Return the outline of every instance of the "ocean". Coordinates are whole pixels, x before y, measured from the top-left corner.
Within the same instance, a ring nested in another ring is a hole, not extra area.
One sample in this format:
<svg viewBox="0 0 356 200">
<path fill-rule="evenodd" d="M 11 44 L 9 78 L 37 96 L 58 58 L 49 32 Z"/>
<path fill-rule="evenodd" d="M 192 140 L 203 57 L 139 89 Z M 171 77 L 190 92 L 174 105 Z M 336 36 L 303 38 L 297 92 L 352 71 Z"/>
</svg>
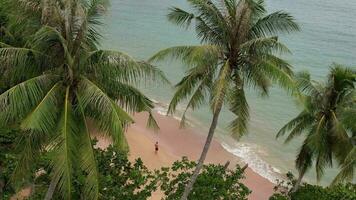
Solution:
<svg viewBox="0 0 356 200">
<path fill-rule="evenodd" d="M 294 71 L 308 70 L 316 80 L 324 79 L 329 70 L 330 64 L 334 62 L 356 67 L 356 0 L 266 0 L 268 12 L 283 10 L 293 14 L 303 30 L 292 35 L 283 35 L 279 38 L 290 48 L 292 54 L 285 57 L 294 67 Z M 275 136 L 280 128 L 300 111 L 294 100 L 278 87 L 271 88 L 269 97 L 261 97 L 253 91 L 248 91 L 248 99 L 250 107 L 251 117 L 249 132 L 247 136 L 238 141 L 233 140 L 229 135 L 227 128 L 231 115 L 227 110 L 223 110 L 216 135 L 226 150 L 241 158 L 243 162 L 248 162 L 250 167 L 256 172 L 274 182 L 279 174 L 284 174 L 289 171 L 296 172 L 294 165 L 295 157 L 303 137 L 285 145 L 282 139 L 276 140 Z M 111 0 L 111 7 L 105 20 L 103 48 L 123 51 L 138 59 L 145 60 L 161 49 L 178 45 L 189 45 L 200 44 L 193 29 L 186 30 L 169 23 L 166 18 L 169 7 L 175 6 L 187 8 L 186 0 Z M 147 86 L 143 85 L 139 88 L 151 98 L 157 100 L 162 105 L 167 105 L 174 91 L 171 86 L 161 85 L 153 85 Z M 206 132 L 210 123 L 211 113 L 206 105 L 201 108 L 188 114 L 190 125 Z M 158 63 L 159 68 L 165 72 L 172 84 L 177 83 L 184 73 L 184 66 L 178 62 Z M 328 185 L 337 172 L 336 168 L 327 170 L 321 184 Z M 312 169 L 306 176 L 305 180 L 315 184 L 315 173 Z M 184 109 L 184 104 L 178 108 Z M 164 111 L 164 106 L 159 111 Z M 180 116 L 178 111 L 176 117 Z"/>
</svg>

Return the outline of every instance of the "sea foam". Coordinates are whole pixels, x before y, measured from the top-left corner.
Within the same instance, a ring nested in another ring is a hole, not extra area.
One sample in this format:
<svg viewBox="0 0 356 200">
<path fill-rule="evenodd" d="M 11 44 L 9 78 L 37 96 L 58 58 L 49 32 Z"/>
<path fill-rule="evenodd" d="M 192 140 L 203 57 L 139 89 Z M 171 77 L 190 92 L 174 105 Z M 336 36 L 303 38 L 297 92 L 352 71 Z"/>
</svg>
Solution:
<svg viewBox="0 0 356 200">
<path fill-rule="evenodd" d="M 265 178 L 269 180 L 270 182 L 274 183 L 278 182 L 276 180 L 281 178 L 280 174 L 280 170 L 275 167 L 272 166 L 262 159 L 256 152 L 260 151 L 257 145 L 245 143 L 240 143 L 242 142 L 236 143 L 233 147 L 228 144 L 224 142 L 221 142 L 221 144 L 225 150 L 240 158 L 242 162 L 248 164 L 248 167 L 258 174 Z"/>
</svg>

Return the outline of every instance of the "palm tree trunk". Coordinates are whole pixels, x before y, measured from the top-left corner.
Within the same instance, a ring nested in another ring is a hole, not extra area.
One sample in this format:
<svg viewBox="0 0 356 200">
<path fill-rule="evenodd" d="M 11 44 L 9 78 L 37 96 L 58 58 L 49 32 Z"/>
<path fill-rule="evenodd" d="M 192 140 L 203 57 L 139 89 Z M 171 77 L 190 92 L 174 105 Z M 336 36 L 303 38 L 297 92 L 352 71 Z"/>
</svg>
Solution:
<svg viewBox="0 0 356 200">
<path fill-rule="evenodd" d="M 45 197 L 44 200 L 51 200 L 53 196 L 57 183 L 56 179 L 52 178 L 52 179 L 51 181 Z"/>
<path fill-rule="evenodd" d="M 1 179 L 0 180 L 0 195 L 2 196 L 4 185 L 5 187 L 5 181 Z M 2 172 L 2 167 L 3 169 L 2 165 L 1 160 L 0 163 L 0 175 Z"/>
<path fill-rule="evenodd" d="M 49 19 L 50 13 L 50 7 L 49 0 L 43 0 L 42 3 L 42 7 L 41 22 L 43 25 L 47 25 Z"/>
<path fill-rule="evenodd" d="M 299 175 L 299 176 L 296 182 L 291 191 L 291 193 L 295 193 L 299 188 L 305 173 L 304 172 L 300 172 Z"/>
<path fill-rule="evenodd" d="M 202 168 L 209 149 L 211 143 L 214 135 L 215 130 L 217 126 L 219 116 L 222 106 L 222 104 L 220 104 L 215 111 L 213 115 L 213 118 L 211 124 L 206 141 L 202 152 L 197 165 L 190 180 L 186 186 L 183 194 L 181 198 L 181 200 L 187 200 L 188 196 L 193 188 L 194 183 L 195 183 L 200 171 Z"/>
</svg>

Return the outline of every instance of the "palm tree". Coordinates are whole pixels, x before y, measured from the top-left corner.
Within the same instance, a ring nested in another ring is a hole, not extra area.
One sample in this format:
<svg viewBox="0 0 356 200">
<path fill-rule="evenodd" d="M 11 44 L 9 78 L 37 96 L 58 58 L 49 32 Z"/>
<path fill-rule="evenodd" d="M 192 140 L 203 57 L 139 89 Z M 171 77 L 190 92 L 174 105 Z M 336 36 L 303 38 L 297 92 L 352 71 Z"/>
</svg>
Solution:
<svg viewBox="0 0 356 200">
<path fill-rule="evenodd" d="M 291 66 L 284 60 L 278 57 L 278 54 L 289 52 L 288 48 L 278 41 L 277 35 L 281 33 L 290 33 L 300 29 L 291 15 L 281 11 L 267 14 L 263 0 L 226 0 L 219 3 L 208 0 L 187 0 L 193 11 L 192 13 L 176 7 L 172 8 L 168 16 L 169 21 L 180 26 L 189 27 L 193 21 L 197 35 L 203 45 L 195 46 L 181 46 L 169 48 L 161 51 L 152 57 L 149 61 L 158 61 L 168 57 L 182 60 L 188 67 L 186 75 L 176 86 L 177 91 L 170 103 L 168 113 L 174 113 L 178 103 L 188 99 L 187 106 L 182 118 L 182 125 L 185 119 L 185 112 L 190 108 L 194 109 L 198 107 L 207 99 L 210 103 L 213 117 L 204 147 L 196 168 L 189 182 L 186 186 L 182 199 L 187 198 L 202 167 L 215 131 L 218 121 L 219 115 L 224 103 L 228 105 L 229 109 L 236 117 L 231 123 L 230 127 L 233 136 L 238 139 L 247 132 L 247 124 L 249 117 L 249 109 L 244 90 L 248 87 L 258 90 L 263 95 L 267 95 L 270 83 L 274 82 L 290 90 L 293 85 Z"/>
<path fill-rule="evenodd" d="M 299 177 L 292 192 L 297 190 L 305 173 L 312 167 L 314 160 L 317 176 L 317 182 L 322 177 L 325 167 L 332 166 L 334 157 L 342 165 L 344 169 L 342 173 L 335 181 L 340 181 L 345 178 L 352 178 L 355 165 L 354 149 L 355 145 L 355 118 L 350 116 L 355 113 L 355 100 L 356 102 L 355 90 L 356 74 L 350 69 L 334 64 L 330 72 L 326 83 L 321 83 L 311 80 L 309 74 L 305 72 L 298 74 L 297 78 L 298 86 L 302 94 L 303 104 L 304 109 L 298 116 L 289 122 L 278 132 L 277 137 L 283 136 L 286 132 L 290 133 L 284 142 L 289 142 L 295 137 L 305 133 L 305 138 L 296 159 L 296 167 L 299 172 Z M 353 165 L 347 165 L 350 161 Z"/>
<path fill-rule="evenodd" d="M 22 180 L 32 174 L 32 165 L 38 156 L 45 152 L 49 152 L 52 160 L 52 181 L 50 190 L 55 188 L 62 193 L 64 199 L 71 199 L 73 176 L 79 169 L 86 174 L 83 196 L 87 199 L 98 199 L 99 191 L 97 166 L 93 151 L 90 134 L 88 130 L 88 120 L 96 125 L 103 134 L 111 137 L 115 146 L 123 150 L 128 148 L 124 134 L 125 129 L 133 120 L 128 113 L 145 111 L 149 113 L 148 126 L 158 128 L 156 123 L 151 114 L 154 103 L 134 87 L 142 80 L 150 81 L 154 80 L 167 81 L 159 70 L 147 63 L 138 61 L 121 52 L 106 50 L 102 50 L 98 48 L 100 36 L 98 29 L 102 23 L 101 16 L 105 13 L 107 6 L 107 0 L 61 0 L 41 2 L 37 0 L 17 1 L 17 6 L 32 6 L 34 15 L 39 16 L 39 28 L 22 47 L 15 47 L 8 45 L 2 46 L 0 53 L 1 70 L 14 85 L 0 95 L 0 123 L 9 124 L 18 123 L 25 133 L 19 144 L 21 151 L 18 164 L 14 172 L 14 181 Z"/>
</svg>

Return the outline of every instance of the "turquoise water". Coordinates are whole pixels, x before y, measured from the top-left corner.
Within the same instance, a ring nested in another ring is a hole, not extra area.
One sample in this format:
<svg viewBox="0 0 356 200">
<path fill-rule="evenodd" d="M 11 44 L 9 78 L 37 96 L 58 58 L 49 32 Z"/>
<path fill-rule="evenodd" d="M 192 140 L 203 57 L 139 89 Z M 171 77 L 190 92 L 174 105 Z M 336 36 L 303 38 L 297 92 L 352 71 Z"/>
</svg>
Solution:
<svg viewBox="0 0 356 200">
<path fill-rule="evenodd" d="M 302 31 L 293 35 L 282 36 L 281 38 L 294 53 L 286 58 L 293 64 L 296 71 L 303 70 L 309 70 L 316 80 L 323 78 L 329 70 L 329 65 L 333 62 L 356 66 L 356 1 L 352 0 L 267 0 L 268 11 L 283 10 L 288 11 L 295 17 L 302 27 Z M 293 100 L 278 88 L 272 88 L 269 98 L 261 98 L 253 92 L 249 92 L 248 98 L 252 115 L 249 135 L 238 142 L 231 139 L 226 130 L 226 126 L 231 116 L 226 110 L 221 115 L 217 137 L 222 141 L 225 148 L 249 163 L 254 170 L 270 179 L 275 179 L 275 172 L 284 173 L 294 168 L 294 160 L 300 141 L 295 141 L 287 145 L 283 144 L 283 140 L 276 140 L 275 135 L 279 128 L 298 113 L 298 109 Z M 190 44 L 199 44 L 193 30 L 184 30 L 171 24 L 166 20 L 167 8 L 173 6 L 187 7 L 185 0 L 112 0 L 110 11 L 106 21 L 104 45 L 105 48 L 121 50 L 139 59 L 146 59 L 159 50 L 170 46 Z M 172 87 L 158 86 L 142 87 L 143 91 L 150 97 L 163 103 L 168 103 L 172 95 Z M 191 125 L 205 130 L 210 120 L 210 112 L 206 107 L 190 114 Z M 177 82 L 183 74 L 183 67 L 177 62 L 172 63 L 163 63 L 159 66 L 173 83 Z M 322 181 L 322 185 L 329 183 L 337 171 L 329 169 Z M 306 176 L 308 181 L 314 182 L 316 175 L 312 172 Z"/>
</svg>

